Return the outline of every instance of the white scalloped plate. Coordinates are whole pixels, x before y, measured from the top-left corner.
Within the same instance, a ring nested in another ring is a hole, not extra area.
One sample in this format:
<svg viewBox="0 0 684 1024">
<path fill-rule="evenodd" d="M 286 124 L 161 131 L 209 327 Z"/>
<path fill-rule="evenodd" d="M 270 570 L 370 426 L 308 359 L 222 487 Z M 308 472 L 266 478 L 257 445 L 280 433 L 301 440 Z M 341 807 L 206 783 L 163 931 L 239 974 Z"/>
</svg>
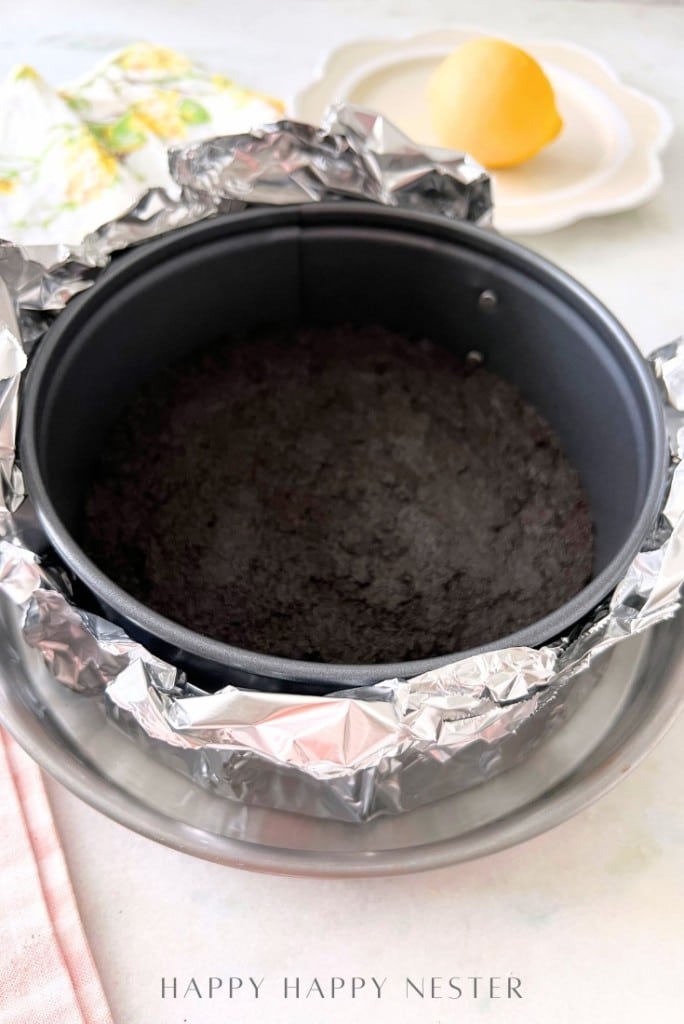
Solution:
<svg viewBox="0 0 684 1024">
<path fill-rule="evenodd" d="M 659 156 L 672 133 L 672 119 L 660 103 L 621 82 L 614 71 L 598 56 L 568 43 L 521 40 L 519 44 L 539 60 L 553 84 L 564 125 L 561 135 L 535 158 L 516 168 L 492 172 L 495 201 L 495 227 L 509 234 L 546 233 L 586 217 L 620 211 L 641 205 L 653 196 L 663 181 Z M 348 100 L 382 112 L 419 143 L 437 145 L 431 126 L 426 97 L 427 79 L 440 60 L 466 39 L 488 33 L 473 29 L 449 29 L 400 40 L 358 40 L 337 48 L 326 59 L 317 78 L 295 96 L 294 115 L 317 124 L 329 103 Z"/>
</svg>

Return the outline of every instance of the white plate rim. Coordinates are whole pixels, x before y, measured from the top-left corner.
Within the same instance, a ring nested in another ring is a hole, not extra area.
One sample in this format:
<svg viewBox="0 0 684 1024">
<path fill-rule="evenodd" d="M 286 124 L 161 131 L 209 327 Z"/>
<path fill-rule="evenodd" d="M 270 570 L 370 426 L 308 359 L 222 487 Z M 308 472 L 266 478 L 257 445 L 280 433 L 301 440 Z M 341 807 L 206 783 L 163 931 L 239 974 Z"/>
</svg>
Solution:
<svg viewBox="0 0 684 1024">
<path fill-rule="evenodd" d="M 674 125 L 670 113 L 662 103 L 642 90 L 627 84 L 603 56 L 581 45 L 552 38 L 520 38 L 506 35 L 502 37 L 539 54 L 541 60 L 553 61 L 552 55 L 543 56 L 545 50 L 569 53 L 589 63 L 609 81 L 627 101 L 638 104 L 652 116 L 652 129 L 647 148 L 639 151 L 639 156 L 645 163 L 645 172 L 638 185 L 609 197 L 595 198 L 588 192 L 574 202 L 517 223 L 511 231 L 515 234 L 535 234 L 556 230 L 586 218 L 622 212 L 642 205 L 654 196 L 662 185 L 664 176 L 660 157 L 674 134 Z M 295 117 L 300 117 L 310 96 L 325 85 L 327 79 L 334 74 L 336 90 L 352 77 L 348 71 L 340 79 L 334 65 L 360 50 L 371 48 L 379 51 L 360 60 L 353 77 L 358 78 L 362 73 L 400 60 L 404 49 L 404 56 L 412 56 L 442 47 L 448 53 L 450 36 L 454 46 L 457 39 L 492 34 L 491 30 L 471 25 L 449 25 L 441 28 L 407 34 L 360 37 L 348 40 L 323 52 L 316 63 L 312 77 L 292 97 L 292 109 Z M 620 108 L 633 133 L 634 127 L 625 110 Z M 599 90 L 601 86 L 591 79 L 586 79 Z M 571 72 L 580 77 L 575 68 Z M 626 161 L 618 169 L 623 169 Z"/>
</svg>

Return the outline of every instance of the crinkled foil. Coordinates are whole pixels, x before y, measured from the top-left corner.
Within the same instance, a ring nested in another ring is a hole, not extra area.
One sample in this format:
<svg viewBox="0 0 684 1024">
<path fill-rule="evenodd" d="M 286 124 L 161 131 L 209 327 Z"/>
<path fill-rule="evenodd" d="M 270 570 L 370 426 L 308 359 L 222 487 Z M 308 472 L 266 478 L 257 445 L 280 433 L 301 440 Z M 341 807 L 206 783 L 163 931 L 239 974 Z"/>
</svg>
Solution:
<svg viewBox="0 0 684 1024">
<path fill-rule="evenodd" d="M 488 178 L 468 158 L 418 148 L 381 117 L 346 105 L 332 111 L 323 129 L 284 121 L 241 135 L 195 143 L 170 151 L 170 172 L 180 188 L 177 198 L 152 189 L 124 216 L 70 247 L 0 247 L 0 607 L 12 629 L 5 638 L 12 657 L 23 658 L 37 649 L 57 681 L 90 699 L 104 700 L 109 715 L 139 743 L 146 744 L 158 758 L 220 794 L 248 803 L 354 822 L 407 810 L 474 785 L 518 762 L 578 704 L 600 675 L 604 655 L 619 643 L 676 613 L 684 572 L 684 466 L 684 341 L 656 351 L 650 362 L 661 389 L 670 442 L 667 496 L 656 525 L 615 591 L 572 636 L 543 648 L 507 648 L 471 657 L 409 680 L 394 680 L 327 697 L 263 694 L 228 686 L 213 695 L 203 694 L 177 669 L 152 655 L 115 625 L 71 603 L 69 575 L 51 554 L 41 559 L 35 552 L 35 528 L 14 453 L 20 374 L 54 313 L 92 281 L 113 251 L 205 217 L 259 203 L 289 203 L 352 198 L 412 208 L 487 225 L 491 209 Z"/>
</svg>

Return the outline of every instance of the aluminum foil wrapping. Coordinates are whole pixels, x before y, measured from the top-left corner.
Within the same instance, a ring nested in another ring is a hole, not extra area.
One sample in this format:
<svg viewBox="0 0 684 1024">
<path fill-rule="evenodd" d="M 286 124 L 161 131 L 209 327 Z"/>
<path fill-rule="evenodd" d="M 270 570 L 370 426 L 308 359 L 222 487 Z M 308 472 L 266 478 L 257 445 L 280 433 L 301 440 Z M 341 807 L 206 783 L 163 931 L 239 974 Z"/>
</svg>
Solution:
<svg viewBox="0 0 684 1024">
<path fill-rule="evenodd" d="M 180 195 L 152 189 L 124 216 L 86 237 L 80 246 L 18 247 L 6 242 L 0 249 L 0 608 L 12 621 L 11 656 L 22 659 L 39 652 L 57 682 L 106 705 L 107 713 L 138 742 L 201 785 L 246 803 L 359 823 L 385 813 L 399 813 L 473 785 L 518 762 L 550 730 L 568 715 L 600 674 L 602 659 L 614 646 L 676 613 L 684 572 L 684 466 L 684 341 L 656 351 L 649 361 L 661 387 L 671 449 L 667 495 L 657 523 L 614 593 L 566 638 L 544 648 L 507 648 L 459 660 L 448 666 L 408 680 L 393 680 L 329 697 L 264 694 L 228 686 L 211 695 L 200 692 L 179 670 L 155 657 L 116 626 L 72 602 L 69 575 L 50 553 L 41 559 L 14 449 L 21 371 L 53 315 L 93 280 L 113 252 L 175 227 L 248 205 L 354 198 L 417 209 L 487 225 L 491 210 L 488 178 L 469 159 L 418 148 L 381 117 L 349 106 L 333 109 L 322 129 L 285 121 L 246 134 L 190 144 L 170 152 L 170 169 Z"/>
</svg>

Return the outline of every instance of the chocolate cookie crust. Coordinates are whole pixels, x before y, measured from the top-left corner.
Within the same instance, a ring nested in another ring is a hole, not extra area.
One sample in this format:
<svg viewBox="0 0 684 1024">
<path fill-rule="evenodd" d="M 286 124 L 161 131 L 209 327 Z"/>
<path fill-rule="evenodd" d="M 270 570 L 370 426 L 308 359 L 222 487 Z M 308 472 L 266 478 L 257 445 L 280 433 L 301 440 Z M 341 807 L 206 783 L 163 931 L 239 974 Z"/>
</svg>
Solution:
<svg viewBox="0 0 684 1024">
<path fill-rule="evenodd" d="M 551 429 L 511 386 L 482 367 L 466 368 L 449 352 L 427 341 L 412 342 L 384 329 L 340 327 L 265 334 L 246 342 L 217 344 L 174 365 L 143 387 L 114 427 L 93 476 L 85 511 L 84 548 L 104 571 L 134 596 L 168 617 L 209 636 L 263 653 L 324 662 L 371 663 L 415 659 L 464 650 L 502 637 L 546 615 L 577 593 L 592 575 L 592 526 L 585 496 Z"/>
</svg>

